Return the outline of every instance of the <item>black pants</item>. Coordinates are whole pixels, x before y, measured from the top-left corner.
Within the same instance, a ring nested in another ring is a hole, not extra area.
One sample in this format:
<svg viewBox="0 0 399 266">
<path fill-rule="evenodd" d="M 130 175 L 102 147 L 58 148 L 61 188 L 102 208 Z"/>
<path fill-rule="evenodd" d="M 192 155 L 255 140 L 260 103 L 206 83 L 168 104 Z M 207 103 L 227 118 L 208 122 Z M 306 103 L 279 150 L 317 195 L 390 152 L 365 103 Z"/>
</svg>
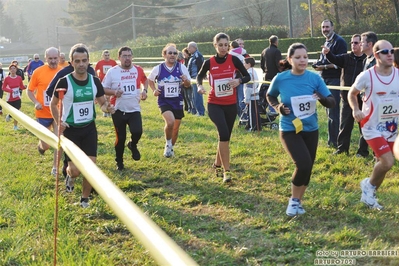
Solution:
<svg viewBox="0 0 399 266">
<path fill-rule="evenodd" d="M 296 167 L 292 176 L 292 183 L 296 186 L 307 186 L 309 183 L 312 170 L 315 159 L 318 143 L 319 132 L 318 130 L 310 132 L 300 132 L 297 134 L 293 131 L 283 132 L 285 131 L 280 131 L 280 139 L 283 146 L 292 159 Z"/>
<path fill-rule="evenodd" d="M 137 144 L 141 137 L 143 131 L 142 126 L 142 122 L 141 113 L 137 112 L 127 113 L 117 110 L 112 116 L 114 127 L 116 132 L 116 136 L 115 147 L 116 157 L 115 161 L 118 163 L 123 163 L 123 157 L 127 133 L 126 128 L 128 124 L 131 135 L 132 146 Z"/>
<path fill-rule="evenodd" d="M 229 105 L 220 105 L 208 103 L 208 114 L 211 120 L 217 128 L 219 136 L 219 141 L 230 141 L 231 134 L 237 114 L 237 104 Z"/>
<path fill-rule="evenodd" d="M 352 113 L 352 109 L 349 104 L 348 99 L 348 91 L 341 91 L 342 105 L 340 121 L 340 129 L 337 142 L 338 146 L 338 150 L 342 152 L 349 152 L 350 143 L 352 130 L 353 130 L 355 120 Z M 358 122 L 360 135 L 359 144 L 357 153 L 367 157 L 369 153 L 368 148 L 368 143 L 364 140 L 359 123 Z M 362 101 L 360 95 L 358 95 L 358 101 L 360 110 L 362 107 Z"/>
</svg>

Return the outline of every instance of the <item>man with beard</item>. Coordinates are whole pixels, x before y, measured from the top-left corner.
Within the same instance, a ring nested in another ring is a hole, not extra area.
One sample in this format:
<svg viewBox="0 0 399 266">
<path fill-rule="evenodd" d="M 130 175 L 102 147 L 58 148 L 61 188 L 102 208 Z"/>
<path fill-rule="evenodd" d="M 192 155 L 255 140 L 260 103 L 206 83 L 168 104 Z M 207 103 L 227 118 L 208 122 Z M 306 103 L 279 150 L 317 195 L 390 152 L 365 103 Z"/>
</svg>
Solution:
<svg viewBox="0 0 399 266">
<path fill-rule="evenodd" d="M 142 134 L 142 120 L 141 115 L 140 100 L 145 100 L 147 96 L 148 81 L 143 69 L 139 66 L 132 64 L 133 57 L 131 48 L 125 46 L 118 49 L 118 57 L 120 64 L 109 69 L 106 74 L 102 83 L 106 94 L 112 96 L 111 103 L 115 105 L 115 112 L 112 116 L 113 123 L 117 136 L 115 146 L 117 170 L 124 170 L 124 162 L 123 157 L 127 132 L 126 127 L 128 124 L 131 135 L 130 140 L 126 146 L 131 150 L 133 160 L 138 161 L 142 157 L 137 146 Z M 145 87 L 141 92 L 141 86 Z"/>
<path fill-rule="evenodd" d="M 331 92 L 334 97 L 336 104 L 333 108 L 327 108 L 328 118 L 328 145 L 334 148 L 337 148 L 337 140 L 339 131 L 340 117 L 340 91 L 335 89 L 331 90 Z M 334 32 L 334 26 L 332 21 L 328 20 L 324 20 L 321 25 L 322 34 L 326 39 L 324 46 L 328 47 L 333 54 L 337 55 L 347 53 L 347 45 L 344 39 L 340 36 Z M 327 85 L 339 86 L 340 84 L 341 68 L 338 68 L 338 66 L 330 62 L 322 52 L 319 61 L 316 63 L 315 68 L 317 71 L 321 71 L 321 76 L 326 84 Z"/>
</svg>

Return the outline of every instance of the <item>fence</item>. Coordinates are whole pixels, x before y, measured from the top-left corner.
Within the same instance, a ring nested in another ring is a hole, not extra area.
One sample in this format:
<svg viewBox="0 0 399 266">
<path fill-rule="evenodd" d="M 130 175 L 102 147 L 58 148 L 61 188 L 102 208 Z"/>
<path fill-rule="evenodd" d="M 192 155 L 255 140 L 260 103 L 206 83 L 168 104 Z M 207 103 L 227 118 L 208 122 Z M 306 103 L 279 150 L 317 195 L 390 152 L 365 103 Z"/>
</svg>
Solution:
<svg viewBox="0 0 399 266">
<path fill-rule="evenodd" d="M 64 151 L 69 157 L 97 192 L 127 227 L 132 234 L 149 250 L 152 257 L 156 260 L 159 265 L 197 265 L 197 263 L 190 257 L 161 229 L 128 198 L 77 146 L 66 138 L 61 136 L 60 142 Z M 0 99 L 0 104 L 3 108 L 3 111 L 7 112 L 33 134 L 56 149 L 58 146 L 58 137 L 46 128 L 35 121 L 23 113 L 9 105 L 4 100 Z"/>
</svg>

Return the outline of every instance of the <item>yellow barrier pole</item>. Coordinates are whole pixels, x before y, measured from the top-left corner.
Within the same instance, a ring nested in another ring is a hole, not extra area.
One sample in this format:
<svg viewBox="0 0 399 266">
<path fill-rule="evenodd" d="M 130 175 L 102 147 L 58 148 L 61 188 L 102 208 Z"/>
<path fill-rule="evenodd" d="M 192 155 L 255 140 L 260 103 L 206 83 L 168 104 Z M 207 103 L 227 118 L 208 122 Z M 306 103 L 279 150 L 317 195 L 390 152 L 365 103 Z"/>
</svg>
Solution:
<svg viewBox="0 0 399 266">
<path fill-rule="evenodd" d="M 119 219 L 126 225 L 129 230 L 149 251 L 159 265 L 199 265 L 189 256 L 154 222 L 117 187 L 76 145 L 62 135 L 61 137 L 61 146 L 67 154 L 97 192 L 111 208 Z M 58 138 L 49 130 L 18 110 L 6 103 L 4 100 L 0 99 L 0 104 L 6 112 L 10 113 L 14 118 L 32 133 L 47 143 L 54 148 L 57 148 L 58 142 Z"/>
</svg>

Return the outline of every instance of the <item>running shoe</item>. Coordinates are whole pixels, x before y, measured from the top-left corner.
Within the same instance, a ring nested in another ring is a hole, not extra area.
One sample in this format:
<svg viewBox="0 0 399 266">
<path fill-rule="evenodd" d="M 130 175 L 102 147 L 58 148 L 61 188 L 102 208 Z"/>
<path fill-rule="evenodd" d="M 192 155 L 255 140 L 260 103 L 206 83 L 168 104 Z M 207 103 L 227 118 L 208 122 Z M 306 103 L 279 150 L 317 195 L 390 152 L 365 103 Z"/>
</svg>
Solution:
<svg viewBox="0 0 399 266">
<path fill-rule="evenodd" d="M 13 128 L 13 130 L 17 131 L 18 130 L 19 130 L 18 126 L 15 125 Z"/>
<path fill-rule="evenodd" d="M 216 166 L 214 163 L 212 167 L 216 170 L 215 171 L 216 177 L 219 178 L 223 178 L 223 170 L 221 166 Z"/>
<path fill-rule="evenodd" d="M 223 174 L 223 183 L 227 183 L 232 181 L 231 174 L 231 172 L 229 171 L 225 171 Z"/>
<path fill-rule="evenodd" d="M 11 116 L 8 114 L 7 113 L 5 120 L 7 122 L 9 122 L 11 120 Z"/>
<path fill-rule="evenodd" d="M 37 148 L 39 153 L 41 154 L 39 155 L 44 155 L 45 151 L 46 150 L 41 149 L 39 145 Z"/>
<path fill-rule="evenodd" d="M 378 202 L 376 196 L 376 187 L 370 184 L 369 180 L 371 180 L 369 178 L 365 178 L 365 179 L 361 181 L 360 185 L 362 192 L 361 198 L 360 201 L 366 204 L 369 208 L 374 209 L 382 210 L 384 208 Z"/>
<path fill-rule="evenodd" d="M 74 188 L 74 183 L 76 178 L 73 178 L 68 175 L 67 176 L 65 181 L 66 187 L 66 192 L 70 193 L 73 192 Z"/>
<path fill-rule="evenodd" d="M 300 213 L 299 208 L 300 204 L 300 200 L 297 198 L 290 198 L 289 201 L 286 211 L 286 214 L 289 216 L 295 216 L 299 214 L 302 214 L 305 212 L 301 213 Z M 303 208 L 302 209 L 304 212 Z"/>
<path fill-rule="evenodd" d="M 306 212 L 303 207 L 301 203 L 301 201 L 299 201 L 298 210 L 298 214 L 301 215 L 305 213 Z"/>
<path fill-rule="evenodd" d="M 164 156 L 167 158 L 169 158 L 173 156 L 174 154 L 173 148 L 170 146 L 166 144 L 165 147 L 164 152 Z"/>
<path fill-rule="evenodd" d="M 80 201 L 80 205 L 82 208 L 86 208 L 90 206 L 89 202 L 89 198 L 83 198 L 81 197 Z"/>
<path fill-rule="evenodd" d="M 130 142 L 129 140 L 127 147 L 131 150 L 132 154 L 132 158 L 136 161 L 140 160 L 141 156 L 141 155 L 138 149 L 137 148 L 137 144 L 132 144 L 131 140 Z"/>
</svg>

